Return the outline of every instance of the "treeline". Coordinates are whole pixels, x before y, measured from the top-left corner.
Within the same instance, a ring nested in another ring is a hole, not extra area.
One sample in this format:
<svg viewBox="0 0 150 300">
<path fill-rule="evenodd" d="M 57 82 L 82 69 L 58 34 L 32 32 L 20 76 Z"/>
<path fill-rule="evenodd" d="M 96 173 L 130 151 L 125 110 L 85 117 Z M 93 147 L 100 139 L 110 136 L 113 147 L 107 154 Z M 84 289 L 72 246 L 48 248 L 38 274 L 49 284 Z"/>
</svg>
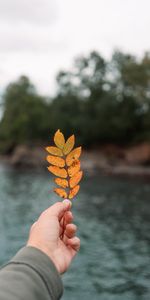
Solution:
<svg viewBox="0 0 150 300">
<path fill-rule="evenodd" d="M 78 142 L 88 147 L 106 143 L 122 144 L 124 145 L 143 141 L 150 140 L 150 53 L 145 53 L 141 59 L 131 55 L 118 52 L 114 53 L 110 61 L 106 61 L 98 52 L 91 52 L 89 55 L 76 58 L 70 71 L 60 71 L 56 78 L 58 86 L 56 97 L 48 98 L 39 95 L 34 86 L 26 76 L 20 77 L 17 82 L 14 82 L 8 85 L 2 98 L 3 112 L 3 116 L 0 123 L 0 152 L 7 153 L 11 152 L 17 144 L 36 144 L 48 142 L 50 138 L 59 127 L 67 136 L 73 133 L 77 136 Z"/>
</svg>

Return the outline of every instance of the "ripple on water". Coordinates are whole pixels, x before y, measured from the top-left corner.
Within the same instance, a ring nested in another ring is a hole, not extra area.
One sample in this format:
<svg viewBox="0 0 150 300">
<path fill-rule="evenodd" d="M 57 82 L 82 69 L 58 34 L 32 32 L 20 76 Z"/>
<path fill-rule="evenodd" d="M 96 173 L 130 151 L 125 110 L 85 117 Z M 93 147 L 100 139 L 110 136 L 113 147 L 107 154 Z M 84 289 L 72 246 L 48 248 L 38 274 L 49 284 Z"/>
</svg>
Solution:
<svg viewBox="0 0 150 300">
<path fill-rule="evenodd" d="M 150 297 L 150 265 L 149 261 L 150 245 L 149 233 L 150 223 L 150 185 L 147 183 L 140 183 L 136 181 L 123 180 L 116 178 L 109 178 L 98 175 L 92 178 L 85 177 L 81 187 L 81 191 L 78 197 L 74 200 L 72 208 L 75 216 L 75 221 L 78 227 L 78 233 L 81 239 L 81 249 L 77 257 L 67 273 L 63 275 L 65 290 L 63 300 L 74 300 L 78 299 L 95 300 L 99 299 L 106 300 L 148 300 Z M 17 171 L 0 167 L 0 209 L 1 213 L 0 224 L 0 233 L 1 237 L 0 250 L 1 255 L 0 262 L 2 263 L 8 260 L 19 248 L 25 244 L 30 226 L 36 219 L 41 211 L 57 200 L 51 191 L 53 187 L 53 183 L 49 174 L 45 173 L 26 171 Z"/>
</svg>

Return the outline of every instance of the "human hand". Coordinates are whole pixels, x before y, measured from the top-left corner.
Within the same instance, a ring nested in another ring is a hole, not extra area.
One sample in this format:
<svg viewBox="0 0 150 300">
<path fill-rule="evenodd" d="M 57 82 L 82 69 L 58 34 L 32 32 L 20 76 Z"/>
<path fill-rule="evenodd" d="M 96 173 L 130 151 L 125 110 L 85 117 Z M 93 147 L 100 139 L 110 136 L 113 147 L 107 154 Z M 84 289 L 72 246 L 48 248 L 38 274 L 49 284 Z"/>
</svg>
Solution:
<svg viewBox="0 0 150 300">
<path fill-rule="evenodd" d="M 42 213 L 37 221 L 32 226 L 30 230 L 29 239 L 27 243 L 27 246 L 35 247 L 42 251 L 49 256 L 55 265 L 59 273 L 65 272 L 68 268 L 73 258 L 79 250 L 80 246 L 80 239 L 75 236 L 77 228 L 76 225 L 72 224 L 73 216 L 71 210 L 70 212 L 71 206 L 71 202 L 67 199 L 62 202 L 58 202 L 46 210 Z"/>
</svg>

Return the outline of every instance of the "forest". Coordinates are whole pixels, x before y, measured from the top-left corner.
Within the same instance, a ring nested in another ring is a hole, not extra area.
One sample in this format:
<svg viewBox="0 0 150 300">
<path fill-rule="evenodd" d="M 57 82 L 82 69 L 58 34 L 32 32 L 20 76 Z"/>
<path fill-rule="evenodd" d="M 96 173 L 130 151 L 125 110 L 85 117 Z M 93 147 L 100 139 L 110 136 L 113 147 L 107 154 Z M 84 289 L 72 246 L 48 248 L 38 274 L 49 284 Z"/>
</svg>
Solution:
<svg viewBox="0 0 150 300">
<path fill-rule="evenodd" d="M 124 146 L 150 140 L 150 53 L 144 53 L 141 58 L 118 51 L 114 52 L 110 60 L 106 60 L 97 51 L 93 51 L 85 56 L 80 56 L 75 59 L 70 70 L 61 70 L 56 77 L 57 85 L 57 90 L 55 96 L 44 97 L 37 92 L 36 88 L 27 76 L 22 76 L 15 82 L 11 82 L 5 90 L 2 96 L 2 108 L 3 114 L 0 123 L 0 154 L 10 154 L 18 144 L 37 145 L 47 142 L 58 128 L 67 136 L 73 133 L 77 136 L 77 142 L 85 146 L 85 148 L 96 147 L 100 145 L 109 143 Z"/>
</svg>

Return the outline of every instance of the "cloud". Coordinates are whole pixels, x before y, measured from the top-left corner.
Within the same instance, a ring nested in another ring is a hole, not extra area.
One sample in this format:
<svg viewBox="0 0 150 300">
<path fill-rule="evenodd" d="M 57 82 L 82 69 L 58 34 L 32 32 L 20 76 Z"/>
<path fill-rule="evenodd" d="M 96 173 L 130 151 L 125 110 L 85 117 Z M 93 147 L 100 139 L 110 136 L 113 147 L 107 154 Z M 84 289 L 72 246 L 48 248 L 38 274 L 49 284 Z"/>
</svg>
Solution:
<svg viewBox="0 0 150 300">
<path fill-rule="evenodd" d="M 56 1 L 52 0 L 2 0 L 0 3 L 0 42 L 1 46 L 0 49 L 0 54 L 5 53 L 5 55 L 24 52 L 25 53 L 44 53 L 48 51 L 63 51 L 66 46 L 66 41 L 63 41 L 61 37 L 56 35 L 54 28 L 57 22 L 58 14 L 58 10 Z"/>
<path fill-rule="evenodd" d="M 0 41 L 1 45 L 0 49 L 0 53 L 6 54 L 21 53 L 33 53 L 38 54 L 36 53 L 41 53 L 50 52 L 63 52 L 63 51 L 67 46 L 67 41 L 66 41 L 61 37 L 59 37 L 55 36 L 51 30 L 45 30 L 41 28 L 37 27 L 34 27 L 30 28 L 30 26 L 24 25 L 26 26 L 14 27 L 10 27 L 0 28 Z"/>
<path fill-rule="evenodd" d="M 33 24 L 44 25 L 53 23 L 57 18 L 57 10 L 58 12 L 56 1 L 52 0 L 46 1 L 48 0 L 1 0 L 0 3 L 0 20 L 3 21 L 7 21 L 7 23 L 18 23 L 24 22 Z"/>
<path fill-rule="evenodd" d="M 98 50 L 105 57 L 109 58 L 114 48 L 118 48 L 134 54 L 141 55 L 146 50 L 150 49 L 150 40 L 148 36 L 148 29 L 150 25 L 149 10 L 150 12 L 150 0 L 144 0 L 73 0 L 0 0 L 0 89 L 13 80 L 22 74 L 29 76 L 37 86 L 42 93 L 50 94 L 54 89 L 54 79 L 57 72 L 61 69 L 65 69 L 70 68 L 73 58 L 80 54 L 83 55 L 94 49 Z"/>
</svg>

